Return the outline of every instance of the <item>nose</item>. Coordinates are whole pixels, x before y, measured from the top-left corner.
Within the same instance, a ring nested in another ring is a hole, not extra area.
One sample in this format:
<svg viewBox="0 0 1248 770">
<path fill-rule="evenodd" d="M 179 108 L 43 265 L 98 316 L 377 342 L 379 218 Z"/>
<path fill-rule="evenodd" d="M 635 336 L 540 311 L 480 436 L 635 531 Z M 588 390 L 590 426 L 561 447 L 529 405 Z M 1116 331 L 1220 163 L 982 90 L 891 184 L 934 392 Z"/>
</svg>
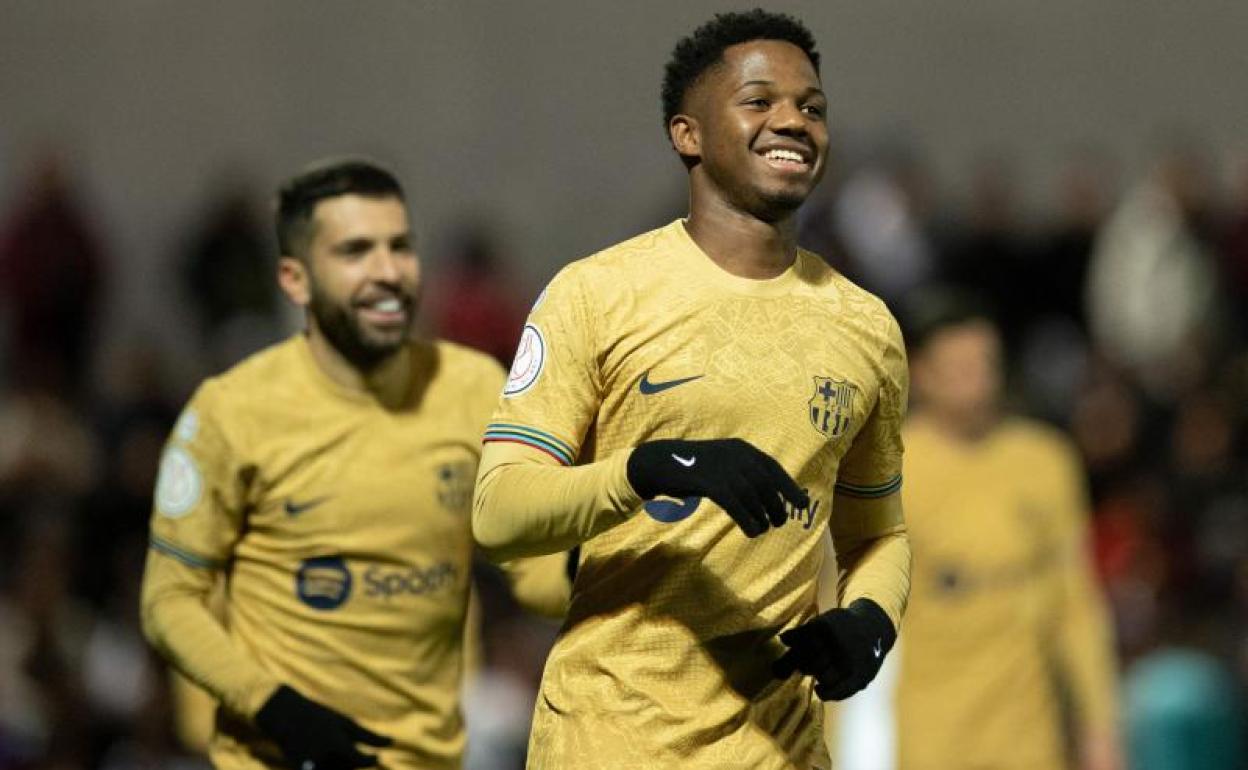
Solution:
<svg viewBox="0 0 1248 770">
<path fill-rule="evenodd" d="M 772 118 L 771 125 L 773 131 L 789 135 L 805 135 L 807 131 L 806 117 L 802 112 L 800 106 L 793 102 L 785 100 L 778 104 Z"/>
<path fill-rule="evenodd" d="M 396 285 L 400 282 L 401 276 L 400 260 L 402 257 L 389 248 L 384 247 L 379 249 L 374 253 L 373 258 L 370 262 L 370 277 L 377 282 L 392 285 Z"/>
</svg>

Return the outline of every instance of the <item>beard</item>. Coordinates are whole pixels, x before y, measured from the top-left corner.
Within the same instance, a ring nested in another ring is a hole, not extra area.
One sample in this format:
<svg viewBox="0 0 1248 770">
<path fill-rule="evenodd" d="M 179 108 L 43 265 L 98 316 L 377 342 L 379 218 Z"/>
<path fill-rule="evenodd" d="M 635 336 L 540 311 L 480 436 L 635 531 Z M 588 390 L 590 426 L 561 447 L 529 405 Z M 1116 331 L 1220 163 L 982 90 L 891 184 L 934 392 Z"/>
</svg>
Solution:
<svg viewBox="0 0 1248 770">
<path fill-rule="evenodd" d="M 323 293 L 313 283 L 308 309 L 324 337 L 345 359 L 362 372 L 370 372 L 397 352 L 407 343 L 410 337 L 410 328 L 406 327 L 396 334 L 381 336 L 362 326 L 350 305 L 336 302 Z M 414 316 L 415 298 L 404 295 L 401 299 L 409 309 L 409 318 Z"/>
</svg>

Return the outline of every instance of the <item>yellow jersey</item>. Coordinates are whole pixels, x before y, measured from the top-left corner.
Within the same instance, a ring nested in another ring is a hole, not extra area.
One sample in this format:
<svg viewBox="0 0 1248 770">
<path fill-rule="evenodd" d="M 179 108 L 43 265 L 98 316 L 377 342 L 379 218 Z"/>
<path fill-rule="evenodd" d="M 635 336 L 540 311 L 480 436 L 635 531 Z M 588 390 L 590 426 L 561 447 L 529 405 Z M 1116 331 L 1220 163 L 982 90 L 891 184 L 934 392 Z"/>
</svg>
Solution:
<svg viewBox="0 0 1248 770">
<path fill-rule="evenodd" d="M 950 768 L 1008 768 L 1054 770 L 1067 767 L 1068 746 L 1063 733 L 1064 722 L 1080 730 L 1113 734 L 1116 716 L 1116 676 L 1108 618 L 1086 548 L 1088 508 L 1079 464 L 1073 446 L 1055 431 L 1021 419 L 1008 419 L 975 444 L 951 440 L 918 418 L 907 426 L 904 503 L 914 552 L 913 589 L 905 626 L 898 643 L 899 669 L 895 699 L 899 768 L 906 770 L 946 770 Z M 1074 707 L 1073 714 L 1062 715 L 1064 702 Z"/>
<path fill-rule="evenodd" d="M 468 517 L 482 432 L 505 375 L 488 357 L 449 343 L 411 342 L 412 389 L 404 402 L 390 409 L 369 395 L 336 385 L 316 363 L 304 335 L 299 335 L 254 356 L 199 388 L 176 424 L 163 456 L 156 493 L 143 595 L 144 624 L 149 637 L 174 664 L 221 702 L 209 755 L 218 768 L 257 768 L 280 764 L 276 747 L 262 739 L 249 720 L 280 682 L 395 741 L 379 755 L 387 768 L 458 768 L 465 738 L 459 704 L 464 629 L 473 551 Z M 213 620 L 205 602 L 218 572 L 227 576 L 223 624 Z M 558 557 L 537 601 L 557 607 L 558 582 L 567 583 Z"/>
<path fill-rule="evenodd" d="M 908 559 L 898 496 L 902 457 L 900 432 L 908 384 L 904 350 L 896 322 L 881 301 L 849 282 L 815 255 L 801 250 L 791 268 L 773 280 L 750 280 L 728 274 L 703 253 L 678 221 L 567 266 L 549 285 L 530 316 L 499 408 L 487 429 L 473 528 L 482 542 L 501 540 L 495 531 L 517 526 L 527 497 L 539 514 L 552 485 L 534 482 L 497 501 L 495 471 L 518 462 L 586 466 L 623 478 L 622 460 L 635 445 L 656 438 L 743 438 L 772 456 L 810 493 L 810 508 L 793 511 L 786 525 L 749 541 L 729 516 L 707 499 L 637 501 L 583 544 L 569 614 L 545 668 L 529 748 L 529 766 L 536 768 L 827 768 L 829 759 L 820 735 L 821 709 L 809 678 L 772 679 L 770 665 L 784 650 L 777 634 L 810 619 L 816 612 L 816 585 L 830 528 L 847 572 L 841 599 L 870 596 L 898 622 L 907 593 Z M 857 561 L 886 540 L 893 544 L 891 562 L 855 571 Z M 534 542 L 566 547 L 552 529 L 535 525 Z M 613 496 L 618 507 L 628 507 L 629 489 Z M 564 470 L 574 483 L 580 467 Z"/>
</svg>

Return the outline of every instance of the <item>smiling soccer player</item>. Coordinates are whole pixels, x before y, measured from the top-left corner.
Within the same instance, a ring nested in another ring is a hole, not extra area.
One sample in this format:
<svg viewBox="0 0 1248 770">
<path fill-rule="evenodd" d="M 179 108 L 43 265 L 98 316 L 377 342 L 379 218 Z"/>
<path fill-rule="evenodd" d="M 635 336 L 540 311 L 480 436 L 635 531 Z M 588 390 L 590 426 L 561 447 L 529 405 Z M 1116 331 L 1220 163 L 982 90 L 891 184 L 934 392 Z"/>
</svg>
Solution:
<svg viewBox="0 0 1248 770">
<path fill-rule="evenodd" d="M 408 338 L 420 290 L 420 264 L 409 229 L 403 190 L 390 173 L 368 162 L 347 161 L 320 165 L 288 181 L 278 197 L 279 283 L 289 299 L 306 310 L 306 332 L 267 349 L 201 385 L 174 428 L 161 463 L 142 598 L 144 630 L 156 648 L 178 669 L 209 691 L 221 705 L 209 754 L 216 768 L 339 770 L 381 764 L 388 768 L 458 768 L 465 742 L 459 700 L 472 550 L 468 513 L 481 433 L 505 375 L 486 355 L 448 343 Z M 560 613 L 568 591 L 562 556 L 509 566 L 518 598 L 553 615 Z M 207 608 L 209 592 L 221 577 L 229 582 L 224 625 Z"/>
<path fill-rule="evenodd" d="M 551 283 L 532 312 L 499 409 L 487 430 L 473 516 L 474 536 L 495 557 L 550 553 L 581 544 L 581 561 L 566 622 L 546 667 L 530 740 L 530 767 L 672 767 L 827 768 L 818 699 L 844 699 L 872 679 L 893 642 L 909 591 L 910 554 L 899 502 L 902 421 L 907 391 L 906 359 L 898 326 L 881 301 L 855 286 L 795 242 L 795 212 L 822 177 L 828 152 L 827 105 L 810 31 L 790 17 L 757 11 L 720 15 L 677 44 L 663 86 L 664 125 L 689 174 L 690 216 L 567 266 Z M 841 607 L 818 614 L 815 587 L 830 529 L 842 569 Z"/>
</svg>

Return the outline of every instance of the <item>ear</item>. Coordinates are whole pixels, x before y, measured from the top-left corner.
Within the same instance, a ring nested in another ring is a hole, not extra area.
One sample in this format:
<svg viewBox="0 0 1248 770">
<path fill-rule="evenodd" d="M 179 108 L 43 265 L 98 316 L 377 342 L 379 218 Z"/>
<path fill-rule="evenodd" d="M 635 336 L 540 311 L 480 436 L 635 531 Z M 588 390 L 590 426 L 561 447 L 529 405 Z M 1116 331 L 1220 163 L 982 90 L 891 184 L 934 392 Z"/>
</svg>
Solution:
<svg viewBox="0 0 1248 770">
<path fill-rule="evenodd" d="M 668 123 L 669 137 L 674 148 L 683 158 L 700 159 L 701 153 L 701 138 L 700 125 L 695 117 L 684 114 L 676 114 Z"/>
<path fill-rule="evenodd" d="M 277 278 L 280 288 L 293 303 L 301 307 L 305 307 L 309 304 L 311 295 L 310 278 L 307 265 L 300 259 L 288 256 L 281 256 L 278 262 Z"/>
</svg>

